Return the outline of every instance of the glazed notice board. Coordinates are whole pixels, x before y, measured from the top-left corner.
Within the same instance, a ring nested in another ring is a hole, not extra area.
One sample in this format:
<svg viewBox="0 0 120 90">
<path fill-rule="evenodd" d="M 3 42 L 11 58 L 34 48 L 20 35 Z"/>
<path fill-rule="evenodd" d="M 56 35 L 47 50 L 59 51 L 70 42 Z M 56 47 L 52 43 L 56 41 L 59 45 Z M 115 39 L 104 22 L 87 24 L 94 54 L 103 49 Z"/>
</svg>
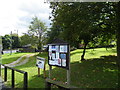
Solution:
<svg viewBox="0 0 120 90">
<path fill-rule="evenodd" d="M 49 44 L 48 47 L 48 64 L 51 66 L 56 66 L 64 68 L 69 69 L 68 67 L 69 63 L 69 45 L 67 44 Z"/>
</svg>

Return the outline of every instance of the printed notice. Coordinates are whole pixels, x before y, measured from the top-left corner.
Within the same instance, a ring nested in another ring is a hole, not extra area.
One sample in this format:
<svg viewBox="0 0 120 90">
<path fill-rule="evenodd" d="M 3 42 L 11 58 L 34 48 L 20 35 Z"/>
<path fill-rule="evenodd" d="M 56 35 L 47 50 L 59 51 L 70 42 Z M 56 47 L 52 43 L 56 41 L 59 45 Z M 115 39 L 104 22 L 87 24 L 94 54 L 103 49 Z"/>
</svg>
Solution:
<svg viewBox="0 0 120 90">
<path fill-rule="evenodd" d="M 56 51 L 56 46 L 54 45 L 52 45 L 52 51 Z"/>
<path fill-rule="evenodd" d="M 52 51 L 52 46 L 49 46 L 49 52 Z"/>
<path fill-rule="evenodd" d="M 55 59 L 55 53 L 52 53 L 52 59 Z"/>
<path fill-rule="evenodd" d="M 60 48 L 60 52 L 68 53 L 67 52 L 67 45 L 61 45 Z"/>
<path fill-rule="evenodd" d="M 62 59 L 66 59 L 66 54 L 60 54 L 60 58 Z"/>
<path fill-rule="evenodd" d="M 64 59 L 62 59 L 62 66 L 66 67 L 66 60 Z"/>
<path fill-rule="evenodd" d="M 59 54 L 60 53 L 56 52 L 56 59 L 59 59 Z"/>
<path fill-rule="evenodd" d="M 61 66 L 61 59 L 58 59 L 58 66 Z"/>
</svg>

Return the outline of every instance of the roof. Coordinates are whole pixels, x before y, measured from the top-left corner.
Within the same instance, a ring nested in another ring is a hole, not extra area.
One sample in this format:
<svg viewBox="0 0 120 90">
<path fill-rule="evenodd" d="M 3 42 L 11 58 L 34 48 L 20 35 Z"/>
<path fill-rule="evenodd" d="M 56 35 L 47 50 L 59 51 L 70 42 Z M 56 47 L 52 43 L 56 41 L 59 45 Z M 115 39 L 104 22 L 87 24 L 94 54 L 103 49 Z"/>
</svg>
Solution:
<svg viewBox="0 0 120 90">
<path fill-rule="evenodd" d="M 67 42 L 61 39 L 57 38 L 56 39 L 52 39 L 54 40 L 50 43 L 48 44 L 69 44 Z"/>
</svg>

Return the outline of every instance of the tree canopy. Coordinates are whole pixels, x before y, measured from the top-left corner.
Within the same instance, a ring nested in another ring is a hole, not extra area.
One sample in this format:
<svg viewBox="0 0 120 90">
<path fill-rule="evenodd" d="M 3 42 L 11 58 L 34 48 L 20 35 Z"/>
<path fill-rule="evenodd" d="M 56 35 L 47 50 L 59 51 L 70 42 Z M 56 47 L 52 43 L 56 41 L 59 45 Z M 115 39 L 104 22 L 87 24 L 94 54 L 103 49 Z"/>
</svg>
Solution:
<svg viewBox="0 0 120 90">
<path fill-rule="evenodd" d="M 45 36 L 47 28 L 45 25 L 45 23 L 41 21 L 38 17 L 33 17 L 31 22 L 29 26 L 29 30 L 28 31 L 29 35 L 33 35 L 34 37 L 34 35 L 38 37 L 38 39 L 37 46 L 40 51 L 42 48 L 42 44 L 44 41 L 44 39 L 46 35 Z"/>
<path fill-rule="evenodd" d="M 13 50 L 15 48 L 19 48 L 20 46 L 20 39 L 17 34 L 11 34 L 13 35 L 8 35 L 2 36 L 2 39 L 3 49 L 10 49 L 11 43 L 12 45 Z"/>
<path fill-rule="evenodd" d="M 103 41 L 102 40 L 107 42 L 110 41 L 110 42 L 115 38 L 116 26 L 116 3 L 99 3 L 93 2 L 95 3 L 51 3 L 52 12 L 52 16 L 50 17 L 53 22 L 52 25 L 52 30 L 56 29 L 56 32 L 59 32 L 57 36 L 59 36 L 65 40 L 67 40 L 72 46 L 79 47 L 79 43 L 84 42 L 84 49 L 83 54 L 81 59 L 84 60 L 85 51 L 86 47 L 90 41 L 91 42 L 97 43 Z M 52 34 L 54 34 L 53 31 L 51 31 L 51 35 Z M 55 28 L 58 27 L 59 27 L 59 29 Z M 101 37 L 101 41 L 100 40 Z"/>
</svg>

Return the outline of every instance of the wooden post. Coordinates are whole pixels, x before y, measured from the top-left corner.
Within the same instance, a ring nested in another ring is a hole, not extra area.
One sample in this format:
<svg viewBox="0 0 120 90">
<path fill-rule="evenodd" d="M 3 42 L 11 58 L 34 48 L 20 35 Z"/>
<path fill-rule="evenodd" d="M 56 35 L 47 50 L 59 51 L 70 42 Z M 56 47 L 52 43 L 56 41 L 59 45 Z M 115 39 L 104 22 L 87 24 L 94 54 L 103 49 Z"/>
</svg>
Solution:
<svg viewBox="0 0 120 90">
<path fill-rule="evenodd" d="M 28 86 L 28 77 L 27 79 L 28 75 L 26 71 L 24 74 L 24 89 L 26 90 Z"/>
<path fill-rule="evenodd" d="M 44 78 L 46 78 L 46 70 L 45 72 L 46 68 L 46 64 L 45 62 L 44 69 Z"/>
<path fill-rule="evenodd" d="M 51 78 L 52 66 L 49 66 L 49 80 Z"/>
<path fill-rule="evenodd" d="M 14 74 L 14 70 L 12 68 L 12 87 L 13 89 L 15 85 L 14 81 L 15 82 Z"/>
<path fill-rule="evenodd" d="M 40 68 L 38 68 L 38 77 L 40 77 Z"/>
<path fill-rule="evenodd" d="M 68 57 L 69 61 L 69 64 L 68 62 L 69 69 L 67 69 L 67 84 L 70 85 L 70 44 L 68 47 L 69 53 Z"/>
<path fill-rule="evenodd" d="M 7 79 L 7 67 L 4 67 L 4 80 L 6 83 Z"/>
</svg>

